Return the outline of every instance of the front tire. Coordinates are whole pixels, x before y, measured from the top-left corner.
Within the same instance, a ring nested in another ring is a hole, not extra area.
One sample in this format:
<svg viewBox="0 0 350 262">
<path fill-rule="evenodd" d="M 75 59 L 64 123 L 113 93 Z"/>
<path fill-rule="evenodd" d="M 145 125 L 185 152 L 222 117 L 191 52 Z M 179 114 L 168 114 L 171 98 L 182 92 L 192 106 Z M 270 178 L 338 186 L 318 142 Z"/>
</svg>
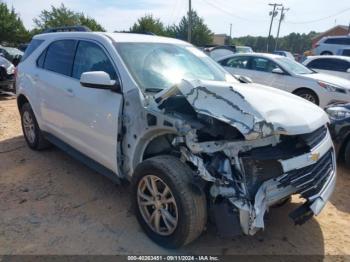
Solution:
<svg viewBox="0 0 350 262">
<path fill-rule="evenodd" d="M 141 226 L 145 232 L 153 241 L 162 246 L 168 248 L 176 248 L 189 243 L 198 237 L 204 229 L 207 219 L 207 212 L 205 195 L 202 190 L 192 184 L 193 171 L 178 159 L 172 156 L 163 155 L 148 159 L 139 164 L 135 171 L 133 179 L 133 195 L 137 218 Z"/>
<path fill-rule="evenodd" d="M 303 98 L 308 101 L 313 103 L 317 105 L 319 105 L 319 101 L 318 97 L 315 92 L 311 91 L 313 90 L 305 89 L 300 89 L 296 91 L 295 90 L 294 94 Z"/>
<path fill-rule="evenodd" d="M 39 127 L 33 111 L 29 103 L 25 103 L 20 109 L 21 121 L 22 128 L 24 136 L 28 146 L 32 149 L 35 150 L 41 150 L 46 148 L 50 146 L 50 144 L 44 137 Z"/>
</svg>

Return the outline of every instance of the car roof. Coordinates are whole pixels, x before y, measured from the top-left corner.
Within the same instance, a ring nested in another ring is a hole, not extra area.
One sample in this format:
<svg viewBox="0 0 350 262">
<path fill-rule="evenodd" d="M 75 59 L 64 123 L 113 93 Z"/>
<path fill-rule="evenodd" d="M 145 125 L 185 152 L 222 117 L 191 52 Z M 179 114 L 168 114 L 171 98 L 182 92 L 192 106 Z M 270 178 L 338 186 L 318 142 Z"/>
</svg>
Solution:
<svg viewBox="0 0 350 262">
<path fill-rule="evenodd" d="M 336 36 L 326 36 L 323 38 L 349 38 L 350 36 L 350 35 L 340 35 Z"/>
<path fill-rule="evenodd" d="M 159 43 L 168 43 L 175 44 L 190 45 L 189 43 L 184 41 L 173 38 L 163 37 L 159 36 L 142 34 L 128 33 L 117 33 L 95 32 L 56 32 L 54 33 L 47 33 L 39 34 L 34 37 L 36 39 L 50 40 L 62 38 L 73 37 L 81 37 L 95 39 L 102 36 L 107 37 L 113 41 L 118 43 L 127 42 L 136 42 Z"/>
<path fill-rule="evenodd" d="M 228 58 L 233 57 L 245 56 L 260 57 L 268 58 L 270 59 L 281 58 L 281 56 L 279 55 L 267 53 L 235 53 L 237 54 L 233 54 L 225 56 L 219 59 L 218 61 L 221 61 Z"/>
<path fill-rule="evenodd" d="M 318 59 L 321 58 L 325 58 L 338 59 L 345 60 L 350 62 L 350 57 L 345 56 L 333 55 L 319 55 L 315 56 L 308 56 L 307 59 L 311 61 L 312 60 Z"/>
</svg>

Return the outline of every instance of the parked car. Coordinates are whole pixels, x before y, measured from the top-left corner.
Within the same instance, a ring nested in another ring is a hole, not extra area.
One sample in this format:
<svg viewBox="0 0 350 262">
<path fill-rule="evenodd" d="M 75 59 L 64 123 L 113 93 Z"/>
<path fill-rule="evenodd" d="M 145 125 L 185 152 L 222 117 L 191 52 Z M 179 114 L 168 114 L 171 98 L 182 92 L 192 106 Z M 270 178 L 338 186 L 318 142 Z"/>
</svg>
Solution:
<svg viewBox="0 0 350 262">
<path fill-rule="evenodd" d="M 345 56 L 350 57 L 350 47 L 347 49 L 339 49 L 336 55 L 343 56 Z"/>
<path fill-rule="evenodd" d="M 236 53 L 236 47 L 231 45 L 220 45 L 222 46 L 217 46 L 207 47 L 202 50 L 209 56 L 215 60 L 215 61 L 225 56 Z"/>
<path fill-rule="evenodd" d="M 15 76 L 14 78 L 15 69 L 14 65 L 5 58 L 0 56 L 0 92 L 3 91 L 15 92 Z"/>
<path fill-rule="evenodd" d="M 307 57 L 307 58 L 303 63 L 305 66 L 315 71 L 332 75 L 338 76 L 350 80 L 350 57 L 340 56 L 327 56 L 323 55 L 325 56 L 313 56 Z"/>
<path fill-rule="evenodd" d="M 310 101 L 311 102 L 320 106 L 323 108 L 327 105 L 338 102 L 350 102 L 350 81 L 342 78 L 316 72 L 311 70 L 299 63 L 286 57 L 271 54 L 255 53 L 251 54 L 239 54 L 233 55 L 223 58 L 218 61 L 227 71 L 235 75 L 242 75 L 250 77 L 253 81 L 257 83 L 274 87 L 290 92 Z"/>
<path fill-rule="evenodd" d="M 0 56 L 2 56 L 4 57 L 16 66 L 20 61 L 23 54 L 23 52 L 16 48 L 12 47 L 8 47 L 0 46 Z"/>
<path fill-rule="evenodd" d="M 295 60 L 295 58 L 292 53 L 291 53 L 287 51 L 274 51 L 273 53 L 277 55 L 278 55 L 290 58 L 290 59 Z"/>
<path fill-rule="evenodd" d="M 333 145 L 327 126 L 328 117 L 322 109 L 300 98 L 285 92 L 252 83 L 240 83 L 200 50 L 186 42 L 175 39 L 155 36 L 125 33 L 70 32 L 41 34 L 34 37 L 18 67 L 17 82 L 17 102 L 21 117 L 24 136 L 29 148 L 40 151 L 52 143 L 114 181 L 131 180 L 133 192 L 131 197 L 139 223 L 149 237 L 160 245 L 173 248 L 189 243 L 198 237 L 205 228 L 209 213 L 216 222 L 219 232 L 230 237 L 243 233 L 251 236 L 264 227 L 264 216 L 270 206 L 289 198 L 293 194 L 299 194 L 306 202 L 290 214 L 296 224 L 301 224 L 311 217 L 320 213 L 334 190 L 336 175 Z"/>
<path fill-rule="evenodd" d="M 254 52 L 252 48 L 248 46 L 236 46 L 236 53 L 252 53 Z"/>
<path fill-rule="evenodd" d="M 350 47 L 350 37 L 349 35 L 346 35 L 342 36 L 333 36 L 323 37 L 323 38 L 319 40 L 314 49 L 313 52 L 316 55 L 336 55 L 340 49 L 349 49 Z"/>
<path fill-rule="evenodd" d="M 326 108 L 326 112 L 327 112 L 331 121 L 330 128 L 330 132 L 332 136 L 337 154 L 337 158 L 345 162 L 346 166 L 350 169 L 350 104 L 339 104 Z"/>
</svg>

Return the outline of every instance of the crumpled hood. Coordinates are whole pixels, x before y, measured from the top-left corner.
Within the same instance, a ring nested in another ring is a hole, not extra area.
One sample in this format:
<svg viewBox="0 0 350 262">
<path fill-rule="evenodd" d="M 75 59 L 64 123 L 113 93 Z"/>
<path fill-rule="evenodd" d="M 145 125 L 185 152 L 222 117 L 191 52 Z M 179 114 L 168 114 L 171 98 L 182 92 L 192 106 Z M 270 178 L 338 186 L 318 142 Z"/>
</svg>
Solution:
<svg viewBox="0 0 350 262">
<path fill-rule="evenodd" d="M 191 81 L 183 80 L 177 87 L 197 112 L 216 118 L 235 127 L 248 139 L 254 139 L 274 134 L 286 134 L 293 135 L 309 133 L 326 124 L 329 120 L 325 112 L 317 106 L 301 98 L 286 92 L 273 88 L 257 84 L 247 84 L 211 81 Z"/>
<path fill-rule="evenodd" d="M 300 78 L 309 79 L 313 79 L 313 80 L 326 82 L 330 84 L 336 85 L 343 88 L 350 89 L 350 81 L 344 78 L 336 76 L 330 74 L 320 73 L 312 73 L 314 74 L 310 74 L 296 75 Z"/>
</svg>

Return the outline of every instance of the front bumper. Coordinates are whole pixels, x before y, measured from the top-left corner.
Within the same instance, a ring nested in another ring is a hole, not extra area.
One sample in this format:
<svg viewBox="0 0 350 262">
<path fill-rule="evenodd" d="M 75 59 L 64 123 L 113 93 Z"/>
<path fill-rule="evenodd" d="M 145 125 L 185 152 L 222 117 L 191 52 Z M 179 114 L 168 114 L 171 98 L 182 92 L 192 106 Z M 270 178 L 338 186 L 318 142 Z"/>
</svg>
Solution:
<svg viewBox="0 0 350 262">
<path fill-rule="evenodd" d="M 296 212 L 299 214 L 295 216 L 294 222 L 307 220 L 300 218 L 308 214 L 308 218 L 314 215 L 318 215 L 324 207 L 334 190 L 336 181 L 336 163 L 335 154 L 331 138 L 328 131 L 323 140 L 318 144 L 308 153 L 285 160 L 279 160 L 283 169 L 283 174 L 279 177 L 267 180 L 261 185 L 256 194 L 254 204 L 243 204 L 242 201 L 231 199 L 231 202 L 240 210 L 240 222 L 242 230 L 246 234 L 253 235 L 260 229 L 264 228 L 264 214 L 268 211 L 269 207 L 275 204 L 281 200 L 293 194 L 300 194 L 302 198 L 306 199 L 302 212 Z"/>
</svg>

